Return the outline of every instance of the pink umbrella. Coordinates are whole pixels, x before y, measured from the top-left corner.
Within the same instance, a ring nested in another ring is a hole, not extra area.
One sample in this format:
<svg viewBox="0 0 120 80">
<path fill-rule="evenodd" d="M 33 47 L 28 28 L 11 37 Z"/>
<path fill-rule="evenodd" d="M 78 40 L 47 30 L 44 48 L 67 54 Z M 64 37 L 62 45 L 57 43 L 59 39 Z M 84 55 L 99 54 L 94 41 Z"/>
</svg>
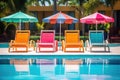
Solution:
<svg viewBox="0 0 120 80">
<path fill-rule="evenodd" d="M 96 31 L 97 29 L 97 24 L 103 23 L 102 24 L 109 22 L 114 22 L 114 19 L 111 17 L 104 15 L 100 13 L 96 12 L 96 13 L 90 15 L 82 18 L 80 20 L 81 23 L 92 24 L 96 24 Z"/>
</svg>

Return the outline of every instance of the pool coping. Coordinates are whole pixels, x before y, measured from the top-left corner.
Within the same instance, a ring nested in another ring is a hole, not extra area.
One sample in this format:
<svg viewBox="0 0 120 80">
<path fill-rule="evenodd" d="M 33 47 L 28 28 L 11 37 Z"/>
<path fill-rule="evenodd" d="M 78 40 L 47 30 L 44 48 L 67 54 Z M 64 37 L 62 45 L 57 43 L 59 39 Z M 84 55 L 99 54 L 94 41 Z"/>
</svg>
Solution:
<svg viewBox="0 0 120 80">
<path fill-rule="evenodd" d="M 19 59 L 23 58 L 27 59 L 25 58 L 55 58 L 59 59 L 64 58 L 118 58 L 116 59 L 120 58 L 120 54 L 118 53 L 70 53 L 66 52 L 68 53 L 64 53 L 61 51 L 56 52 L 58 53 L 35 53 L 37 52 L 28 53 L 30 52 L 26 53 L 1 53 L 0 55 L 0 59 L 2 59 L 6 58 L 4 59 L 8 58 L 6 59 L 11 58 L 15 58 Z"/>
</svg>

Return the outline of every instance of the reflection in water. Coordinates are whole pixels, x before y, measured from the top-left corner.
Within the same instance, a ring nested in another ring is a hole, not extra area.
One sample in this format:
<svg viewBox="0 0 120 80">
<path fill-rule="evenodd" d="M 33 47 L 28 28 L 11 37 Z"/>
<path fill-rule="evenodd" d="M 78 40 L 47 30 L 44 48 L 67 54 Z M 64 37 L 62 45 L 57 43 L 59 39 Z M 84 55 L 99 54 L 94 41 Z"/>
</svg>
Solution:
<svg viewBox="0 0 120 80">
<path fill-rule="evenodd" d="M 0 59 L 0 67 L 0 75 L 0 80 L 18 80 L 19 77 L 19 80 L 120 80 L 119 76 L 120 72 L 120 63 L 118 63 L 120 60 L 120 59 L 116 60 L 109 59 L 101 59 L 103 58 L 95 59 L 91 58 L 81 59 L 67 59 L 63 58 L 65 59 L 13 59 L 9 60 L 10 64 L 8 64 L 8 60 L 4 61 L 4 62 Z M 8 74 L 4 74 L 8 71 L 10 72 Z M 3 64 L 5 63 L 6 65 Z M 7 75 L 7 79 L 6 77 Z"/>
<path fill-rule="evenodd" d="M 94 71 L 97 71 L 97 74 L 104 74 L 104 67 L 107 63 L 108 65 L 108 61 L 109 60 L 100 58 L 96 59 L 88 58 L 86 59 L 86 63 L 89 67 L 88 68 L 88 74 L 91 74 L 91 70 L 92 71 L 96 72 Z M 95 65 L 96 64 L 101 64 L 99 65 Z M 93 63 L 94 65 L 92 65 Z M 98 69 L 99 67 L 99 71 Z M 92 72 L 92 74 L 94 73 Z M 96 73 L 95 72 L 95 74 L 96 74 Z"/>
<path fill-rule="evenodd" d="M 29 64 L 31 64 L 31 60 L 29 59 L 30 60 L 26 59 L 25 60 L 23 59 L 24 60 L 20 59 L 11 59 L 10 62 L 10 64 L 13 64 L 16 71 L 17 72 L 19 72 L 19 74 L 23 74 L 27 73 L 30 74 Z"/>
<path fill-rule="evenodd" d="M 74 59 L 76 60 L 72 59 L 63 59 L 63 62 L 65 70 L 65 76 L 68 78 L 73 78 L 71 79 L 75 78 L 79 79 L 80 71 L 80 67 L 83 63 L 82 59 Z"/>
<path fill-rule="evenodd" d="M 40 75 L 44 77 L 47 77 L 45 76 L 50 77 L 55 76 L 55 71 L 56 63 L 56 59 L 36 59 L 36 64 L 39 65 L 40 71 Z"/>
</svg>

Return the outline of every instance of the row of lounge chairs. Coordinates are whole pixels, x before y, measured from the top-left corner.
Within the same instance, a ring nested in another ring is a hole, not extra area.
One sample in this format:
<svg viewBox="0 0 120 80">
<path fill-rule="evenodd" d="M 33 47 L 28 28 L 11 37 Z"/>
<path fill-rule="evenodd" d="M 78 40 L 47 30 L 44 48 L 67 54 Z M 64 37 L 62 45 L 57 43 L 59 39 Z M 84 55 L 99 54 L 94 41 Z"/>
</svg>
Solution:
<svg viewBox="0 0 120 80">
<path fill-rule="evenodd" d="M 52 52 L 50 51 L 54 52 L 58 51 L 58 49 L 59 45 L 58 47 L 59 42 L 56 40 L 55 39 L 55 31 L 53 30 L 41 30 L 41 32 L 40 39 L 36 42 L 32 40 L 28 40 L 30 39 L 30 30 L 16 30 L 15 40 L 11 40 L 9 44 L 9 48 L 8 50 L 9 52 L 13 51 L 17 52 L 18 51 L 23 51 L 28 52 L 30 47 L 31 48 L 34 50 L 35 50 L 35 45 L 36 47 L 36 52 Z M 63 42 L 60 42 L 62 46 L 59 48 L 62 48 L 62 51 L 67 52 L 84 52 L 84 46 L 85 45 L 85 49 L 86 51 L 89 48 L 91 52 L 93 47 L 104 47 L 105 51 L 110 51 L 110 50 L 107 40 L 104 40 L 104 32 L 102 30 L 94 31 L 93 30 L 89 31 L 89 40 L 87 40 L 84 45 L 83 40 L 80 40 L 80 35 L 79 30 L 65 30 L 65 35 L 64 40 L 61 41 Z M 18 48 L 22 48 L 23 49 L 18 49 Z M 26 50 L 21 50 L 24 49 Z"/>
</svg>

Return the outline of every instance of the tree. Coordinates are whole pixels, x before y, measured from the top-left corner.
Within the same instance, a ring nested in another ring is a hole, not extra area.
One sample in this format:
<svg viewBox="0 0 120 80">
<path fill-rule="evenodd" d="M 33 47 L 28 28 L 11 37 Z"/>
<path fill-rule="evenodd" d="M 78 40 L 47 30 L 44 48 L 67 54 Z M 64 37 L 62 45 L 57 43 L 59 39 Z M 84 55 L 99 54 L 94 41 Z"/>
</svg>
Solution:
<svg viewBox="0 0 120 80">
<path fill-rule="evenodd" d="M 0 11 L 0 17 L 4 17 L 5 16 L 10 12 L 10 8 L 8 6 L 6 2 L 2 1 L 0 1 L 0 9 L 1 13 Z"/>
<path fill-rule="evenodd" d="M 108 6 L 106 7 L 111 7 L 111 13 L 113 17 L 114 11 L 113 9 L 118 0 L 105 0 L 103 1 L 104 5 Z"/>
<path fill-rule="evenodd" d="M 49 0 L 28 0 L 26 4 L 28 5 L 26 6 L 46 6 L 46 3 L 48 3 L 48 5 L 51 5 L 51 1 Z"/>
<path fill-rule="evenodd" d="M 93 13 L 96 8 L 100 6 L 97 6 L 103 3 L 99 0 L 90 0 L 88 1 L 83 4 L 84 10 L 84 15 L 88 15 Z"/>
<path fill-rule="evenodd" d="M 54 14 L 57 13 L 57 0 L 53 0 L 53 8 Z"/>
<path fill-rule="evenodd" d="M 26 9 L 25 2 L 26 4 L 27 0 L 4 0 L 7 4 L 11 11 L 12 12 L 16 12 L 22 10 L 20 11 L 25 11 Z"/>
</svg>

